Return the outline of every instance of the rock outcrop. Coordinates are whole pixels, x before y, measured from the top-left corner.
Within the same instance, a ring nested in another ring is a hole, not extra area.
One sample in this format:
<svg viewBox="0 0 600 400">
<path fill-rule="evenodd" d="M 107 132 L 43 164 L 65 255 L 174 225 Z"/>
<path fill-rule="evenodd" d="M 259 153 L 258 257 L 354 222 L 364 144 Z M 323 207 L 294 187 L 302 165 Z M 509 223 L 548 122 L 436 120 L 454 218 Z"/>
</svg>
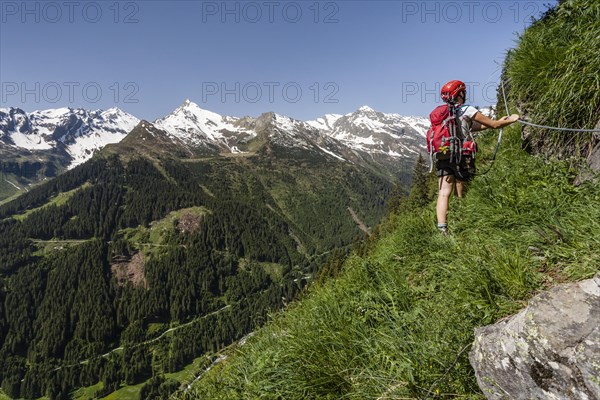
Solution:
<svg viewBox="0 0 600 400">
<path fill-rule="evenodd" d="M 556 399 L 589 400 L 600 399 L 600 272 L 594 278 L 576 283 L 560 285 L 540 294 L 532 299 L 526 308 L 514 316 L 501 322 L 475 330 L 475 341 L 469 357 L 476 374 L 479 385 L 486 397 L 493 400 L 516 399 L 530 400 L 535 399 Z"/>
<path fill-rule="evenodd" d="M 574 182 L 576 186 L 584 182 L 591 180 L 596 176 L 600 175 L 600 133 L 597 132 L 593 134 L 593 138 L 590 144 L 591 151 L 590 151 L 586 161 L 589 168 L 585 169 L 585 167 L 576 178 Z M 594 128 L 595 129 L 600 130 L 600 119 Z"/>
</svg>

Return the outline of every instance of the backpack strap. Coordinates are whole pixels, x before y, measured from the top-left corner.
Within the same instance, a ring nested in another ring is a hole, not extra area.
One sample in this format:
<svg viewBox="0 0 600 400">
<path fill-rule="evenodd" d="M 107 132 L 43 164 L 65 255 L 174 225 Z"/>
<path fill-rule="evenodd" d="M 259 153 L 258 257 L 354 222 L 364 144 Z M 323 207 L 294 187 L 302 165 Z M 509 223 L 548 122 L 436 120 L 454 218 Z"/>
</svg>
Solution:
<svg viewBox="0 0 600 400">
<path fill-rule="evenodd" d="M 451 144 L 451 157 L 450 162 L 458 165 L 461 161 L 462 145 L 462 133 L 460 120 L 454 103 L 448 103 L 449 112 L 449 116 L 454 122 L 453 124 L 449 124 L 449 128 Z"/>
<path fill-rule="evenodd" d="M 430 136 L 429 145 L 429 154 L 430 168 L 429 173 L 432 173 L 434 164 L 433 153 L 434 155 L 433 142 L 433 136 L 434 138 L 433 132 Z"/>
</svg>

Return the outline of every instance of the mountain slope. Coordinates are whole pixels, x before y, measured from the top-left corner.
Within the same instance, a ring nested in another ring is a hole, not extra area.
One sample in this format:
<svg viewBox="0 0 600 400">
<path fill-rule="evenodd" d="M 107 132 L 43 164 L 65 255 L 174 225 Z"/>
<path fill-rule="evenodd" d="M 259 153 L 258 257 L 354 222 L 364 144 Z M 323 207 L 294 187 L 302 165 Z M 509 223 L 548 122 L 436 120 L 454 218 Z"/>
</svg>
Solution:
<svg viewBox="0 0 600 400">
<path fill-rule="evenodd" d="M 87 160 L 93 152 L 103 147 L 107 144 L 120 141 L 140 120 L 116 108 L 105 110 L 90 111 L 82 109 L 65 108 L 36 111 L 29 114 L 16 108 L 0 109 L 0 140 L 5 144 L 29 150 L 47 150 L 58 147 L 65 150 L 71 158 L 71 168 Z"/>
<path fill-rule="evenodd" d="M 39 111 L 27 113 L 18 108 L 0 109 L 0 172 L 1 176 L 0 189 L 0 201 L 12 196 L 25 192 L 33 185 L 55 176 L 66 170 L 82 163 L 89 159 L 93 153 L 108 144 L 120 141 L 139 122 L 136 118 L 116 108 L 92 111 L 81 109 L 64 108 Z"/>
<path fill-rule="evenodd" d="M 466 355 L 474 340 L 474 328 L 501 320 L 523 307 L 532 296 L 559 283 L 590 278 L 600 270 L 600 194 L 599 175 L 576 187 L 573 183 L 581 160 L 558 161 L 549 154 L 571 155 L 578 145 L 596 143 L 589 134 L 580 142 L 572 135 L 561 136 L 561 140 L 551 140 L 550 134 L 537 134 L 550 149 L 531 157 L 524 149 L 519 125 L 505 129 L 505 138 L 492 170 L 471 182 L 466 198 L 452 202 L 449 215 L 450 236 L 439 235 L 435 226 L 435 204 L 415 209 L 407 202 L 380 227 L 378 237 L 346 260 L 331 263 L 340 276 L 320 286 L 314 286 L 310 293 L 236 348 L 214 353 L 215 364 L 188 389 L 181 390 L 179 398 L 192 399 L 340 399 L 449 398 L 482 399 L 491 396 L 503 397 L 504 393 L 481 393 Z M 596 102 L 586 102 L 599 97 L 596 82 L 578 79 L 598 70 L 597 54 L 589 43 L 599 37 L 598 2 L 573 0 L 562 1 L 531 28 L 532 36 L 523 35 L 512 59 L 509 53 L 505 69 L 524 91 L 509 94 L 509 108 L 524 107 L 535 112 L 540 121 L 561 119 L 560 108 L 551 113 L 545 105 L 549 99 L 554 106 L 570 101 L 565 120 L 574 127 L 597 120 Z M 481 138 L 480 164 L 491 157 L 495 138 L 488 135 Z M 545 370 L 540 387 L 551 381 L 552 364 L 540 364 L 537 371 Z"/>
<path fill-rule="evenodd" d="M 132 158 L 143 156 L 150 158 L 172 158 L 177 157 L 181 158 L 192 157 L 198 155 L 188 147 L 189 146 L 176 136 L 170 135 L 166 132 L 158 128 L 148 121 L 142 120 L 137 126 L 132 129 L 124 139 L 117 143 L 108 145 L 100 151 L 101 154 L 110 154 L 115 153 L 120 155 L 125 158 Z"/>
<path fill-rule="evenodd" d="M 599 186 L 592 184 L 576 188 L 571 185 L 573 174 L 565 164 L 534 158 L 521 151 L 518 128 L 511 128 L 496 162 L 489 174 L 475 179 L 466 198 L 452 204 L 449 218 L 452 234 L 447 238 L 436 233 L 433 203 L 423 209 L 404 209 L 384 223 L 366 255 L 353 255 L 343 264 L 339 278 L 312 289 L 303 300 L 276 317 L 235 352 L 215 353 L 221 360 L 181 398 L 242 399 L 267 398 L 303 399 L 430 398 L 447 396 L 482 399 L 467 357 L 475 327 L 491 323 L 518 310 L 534 294 L 559 282 L 588 278 L 597 273 L 600 257 L 596 251 L 600 229 Z M 490 137 L 483 147 L 489 157 L 494 137 Z"/>
<path fill-rule="evenodd" d="M 387 114 L 378 112 L 367 106 L 363 106 L 354 112 L 343 116 L 330 114 L 308 123 L 326 132 L 332 137 L 342 142 L 352 148 L 374 154 L 383 154 L 393 157 L 406 157 L 410 154 L 415 157 L 420 152 L 424 151 L 424 140 L 426 132 L 430 125 L 428 119 L 420 117 L 409 117 L 396 114 Z"/>
<path fill-rule="evenodd" d="M 121 141 L 105 145 L 90 160 L 0 206 L 0 323 L 0 385 L 10 397 L 36 398 L 44 394 L 52 398 L 65 398 L 74 389 L 93 385 L 94 398 L 104 396 L 126 385 L 137 385 L 156 373 L 174 373 L 199 356 L 211 354 L 259 327 L 269 311 L 278 309 L 292 300 L 319 269 L 321 262 L 336 248 L 343 250 L 377 224 L 385 212 L 385 201 L 397 175 L 370 152 L 353 148 L 310 124 L 273 113 L 239 119 L 217 116 L 188 101 L 169 116 L 155 122 L 139 121 Z M 38 138 L 40 147 L 54 143 L 56 147 L 31 151 L 31 155 L 62 150 L 69 160 L 68 144 L 86 138 L 95 122 L 82 124 L 83 110 L 60 110 L 37 118 L 14 112 L 11 124 L 4 147 L 19 156 L 14 137 Z M 56 128 L 57 118 L 64 122 L 61 129 Z M 394 164 L 411 163 L 394 158 Z M 41 169 L 31 172 L 33 181 Z"/>
<path fill-rule="evenodd" d="M 600 84 L 597 79 L 600 74 L 600 56 L 596 50 L 600 45 L 600 3 L 596 1 L 569 0 L 561 2 L 560 6 L 548 11 L 545 16 L 536 22 L 521 36 L 519 46 L 508 54 L 503 75 L 510 105 L 529 120 L 542 125 L 575 129 L 600 129 Z M 536 128 L 527 126 L 524 131 L 525 145 L 533 151 L 556 155 L 561 158 L 594 156 L 594 160 L 600 160 L 600 138 L 597 132 L 569 132 Z"/>
</svg>

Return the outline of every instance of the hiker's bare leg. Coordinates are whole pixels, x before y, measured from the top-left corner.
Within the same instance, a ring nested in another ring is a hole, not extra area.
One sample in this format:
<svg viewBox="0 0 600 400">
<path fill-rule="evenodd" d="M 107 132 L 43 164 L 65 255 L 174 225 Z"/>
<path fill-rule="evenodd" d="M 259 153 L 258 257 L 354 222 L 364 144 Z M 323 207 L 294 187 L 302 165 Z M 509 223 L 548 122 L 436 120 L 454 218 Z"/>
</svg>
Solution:
<svg viewBox="0 0 600 400">
<path fill-rule="evenodd" d="M 456 189 L 456 193 L 459 198 L 462 198 L 464 193 L 465 186 L 465 182 L 462 181 L 458 179 L 455 180 Z"/>
<path fill-rule="evenodd" d="M 446 216 L 448 211 L 449 205 L 449 200 L 453 190 L 455 179 L 453 175 L 447 175 L 439 178 L 438 183 L 438 196 L 436 208 L 437 220 L 438 224 L 446 224 Z"/>
</svg>

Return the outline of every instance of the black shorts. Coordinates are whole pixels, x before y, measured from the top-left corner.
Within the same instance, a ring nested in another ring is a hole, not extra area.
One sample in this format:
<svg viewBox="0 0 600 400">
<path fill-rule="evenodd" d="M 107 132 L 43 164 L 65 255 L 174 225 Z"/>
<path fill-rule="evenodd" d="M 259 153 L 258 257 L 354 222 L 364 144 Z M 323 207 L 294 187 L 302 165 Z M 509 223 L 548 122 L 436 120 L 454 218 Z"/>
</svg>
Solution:
<svg viewBox="0 0 600 400">
<path fill-rule="evenodd" d="M 463 181 L 469 181 L 473 179 L 476 173 L 475 166 L 475 162 L 473 157 L 469 156 L 462 156 L 459 164 L 452 162 L 448 159 L 436 160 L 436 175 L 440 177 L 453 175 L 456 179 Z"/>
</svg>

